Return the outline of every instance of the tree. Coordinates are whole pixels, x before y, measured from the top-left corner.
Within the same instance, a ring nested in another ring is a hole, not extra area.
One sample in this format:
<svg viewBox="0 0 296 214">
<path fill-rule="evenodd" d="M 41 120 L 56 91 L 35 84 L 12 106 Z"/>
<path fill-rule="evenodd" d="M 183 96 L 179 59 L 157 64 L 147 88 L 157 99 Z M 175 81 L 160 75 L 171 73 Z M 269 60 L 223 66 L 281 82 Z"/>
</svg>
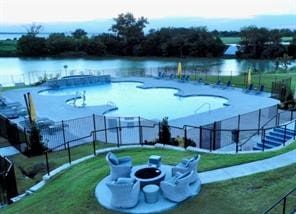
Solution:
<svg viewBox="0 0 296 214">
<path fill-rule="evenodd" d="M 72 33 L 73 38 L 76 39 L 82 39 L 87 37 L 87 32 L 82 29 L 78 28 L 80 29 L 77 29 L 73 32 Z"/>
<path fill-rule="evenodd" d="M 89 41 L 89 43 L 87 49 L 87 53 L 90 55 L 98 56 L 102 56 L 106 55 L 106 47 L 105 45 L 99 36 L 95 36 L 97 37 L 92 37 Z"/>
<path fill-rule="evenodd" d="M 27 27 L 26 26 L 27 35 L 29 35 L 35 37 L 43 30 L 43 26 L 42 25 L 38 25 L 34 23 L 33 24 Z"/>
<path fill-rule="evenodd" d="M 160 143 L 166 144 L 170 144 L 171 140 L 171 135 L 168 123 L 168 117 L 165 117 L 160 124 L 160 128 L 159 139 Z"/>
<path fill-rule="evenodd" d="M 134 55 L 134 50 L 144 39 L 144 32 L 143 30 L 148 23 L 147 19 L 143 17 L 141 17 L 137 19 L 131 13 L 127 13 L 125 14 L 121 14 L 116 18 L 114 18 L 115 24 L 111 26 L 110 30 L 116 34 L 116 36 L 122 40 L 124 44 L 124 49 L 125 55 Z"/>
<path fill-rule="evenodd" d="M 22 56 L 42 56 L 47 54 L 47 51 L 45 43 L 45 38 L 37 37 L 30 34 L 26 35 L 23 35 L 17 42 L 17 52 Z"/>
<path fill-rule="evenodd" d="M 20 55 L 25 56 L 42 56 L 46 54 L 47 52 L 45 45 L 45 38 L 39 37 L 37 36 L 40 32 L 42 30 L 42 26 L 40 25 L 32 24 L 32 25 L 26 28 L 28 34 L 21 36 L 17 43 L 17 51 Z"/>
<path fill-rule="evenodd" d="M 67 36 L 66 37 L 64 33 L 54 33 L 50 34 L 46 41 L 46 47 L 49 52 L 50 55 L 58 55 L 62 53 L 73 51 L 75 50 L 76 46 L 75 47 L 75 42 L 71 37 Z"/>
</svg>

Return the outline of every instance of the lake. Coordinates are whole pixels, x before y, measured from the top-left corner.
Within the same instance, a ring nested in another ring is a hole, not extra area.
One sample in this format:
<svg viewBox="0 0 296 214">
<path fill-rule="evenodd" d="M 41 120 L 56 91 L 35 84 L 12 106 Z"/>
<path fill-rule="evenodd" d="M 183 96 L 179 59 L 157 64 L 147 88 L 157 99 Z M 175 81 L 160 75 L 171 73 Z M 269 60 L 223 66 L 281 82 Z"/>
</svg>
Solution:
<svg viewBox="0 0 296 214">
<path fill-rule="evenodd" d="M 204 72 L 208 72 L 208 74 L 216 74 L 219 72 L 220 75 L 238 75 L 242 72 L 246 72 L 250 66 L 261 71 L 269 71 L 274 69 L 274 62 L 270 60 L 244 60 L 234 59 L 212 58 L 155 58 L 149 57 L 137 58 L 133 57 L 95 58 L 40 58 L 27 58 L 11 57 L 9 58 L 0 58 L 0 84 L 5 85 L 12 85 L 18 82 L 34 83 L 45 75 L 51 77 L 58 75 L 83 74 L 109 74 L 114 77 L 120 76 L 151 75 L 157 75 L 158 71 L 162 71 L 175 72 L 177 69 L 177 63 L 182 61 L 183 70 L 193 73 Z M 67 64 L 67 69 L 63 68 Z M 294 60 L 293 66 L 296 64 Z"/>
</svg>

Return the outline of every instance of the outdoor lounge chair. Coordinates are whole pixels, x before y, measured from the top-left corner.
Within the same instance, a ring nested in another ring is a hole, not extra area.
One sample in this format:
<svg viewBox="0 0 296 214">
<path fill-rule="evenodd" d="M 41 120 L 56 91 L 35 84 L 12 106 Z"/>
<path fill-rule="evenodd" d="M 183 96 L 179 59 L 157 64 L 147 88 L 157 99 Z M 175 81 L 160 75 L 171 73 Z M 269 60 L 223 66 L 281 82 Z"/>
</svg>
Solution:
<svg viewBox="0 0 296 214">
<path fill-rule="evenodd" d="M 119 178 L 115 181 L 111 181 L 106 183 L 107 186 L 111 192 L 112 196 L 111 197 L 111 206 L 118 208 L 131 208 L 137 205 L 140 195 L 140 182 L 137 180 L 133 178 Z"/>
<path fill-rule="evenodd" d="M 203 83 L 203 79 L 201 78 L 200 77 L 197 81 L 197 83 L 202 84 Z"/>
<path fill-rule="evenodd" d="M 247 93 L 248 93 L 253 90 L 253 84 L 251 83 L 247 88 L 245 91 Z"/>
<path fill-rule="evenodd" d="M 132 166 L 132 161 L 131 157 L 127 156 L 119 158 L 117 158 L 112 152 L 108 152 L 106 156 L 106 159 L 109 164 L 110 170 L 110 175 L 112 180 L 118 179 L 120 177 L 130 177 Z"/>
<path fill-rule="evenodd" d="M 231 80 L 228 80 L 225 86 L 224 85 L 224 89 L 228 88 L 232 86 Z"/>
<path fill-rule="evenodd" d="M 172 175 L 174 176 L 178 173 L 176 172 L 183 173 L 193 171 L 197 174 L 197 167 L 200 159 L 200 155 L 193 157 L 189 159 L 184 159 L 174 167 L 172 167 Z"/>
<path fill-rule="evenodd" d="M 264 90 L 264 85 L 261 85 L 257 92 L 255 93 L 258 94 L 259 94 L 263 92 Z"/>
<path fill-rule="evenodd" d="M 221 80 L 218 80 L 214 85 L 213 83 L 213 87 L 220 86 L 221 84 Z"/>
<path fill-rule="evenodd" d="M 161 182 L 160 185 L 161 190 L 165 198 L 169 199 L 171 201 L 176 202 L 180 202 L 196 194 L 196 190 L 195 192 L 191 186 L 194 182 L 199 182 L 197 185 L 198 185 L 197 192 L 200 190 L 200 181 L 198 177 L 194 172 L 195 171 L 190 171 L 188 172 L 182 173 L 178 173 L 174 176 L 167 180 Z"/>
<path fill-rule="evenodd" d="M 0 102 L 0 109 L 3 108 L 1 109 L 6 108 L 15 107 L 19 107 L 22 105 L 18 102 L 8 102 L 4 99 L 1 99 Z"/>
<path fill-rule="evenodd" d="M 22 107 L 8 107 L 4 108 L 0 108 L 0 114 L 9 119 L 15 119 L 19 117 L 20 116 L 25 116 L 27 115 L 27 111 L 26 108 Z"/>
</svg>

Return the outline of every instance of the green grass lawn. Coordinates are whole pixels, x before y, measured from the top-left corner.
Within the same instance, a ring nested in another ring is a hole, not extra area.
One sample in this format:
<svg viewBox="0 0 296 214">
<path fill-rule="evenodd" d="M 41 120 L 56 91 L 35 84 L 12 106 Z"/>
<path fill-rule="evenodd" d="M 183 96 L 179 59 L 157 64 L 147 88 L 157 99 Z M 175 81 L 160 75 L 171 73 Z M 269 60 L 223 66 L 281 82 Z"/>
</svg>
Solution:
<svg viewBox="0 0 296 214">
<path fill-rule="evenodd" d="M 296 164 L 290 166 L 265 173 L 258 174 L 228 181 L 204 185 L 199 196 L 188 200 L 175 209 L 167 213 L 192 213 L 193 209 L 200 213 L 259 213 L 267 208 L 284 194 L 295 186 L 296 174 Z M 37 213 L 111 213 L 98 204 L 94 196 L 95 185 L 104 177 L 108 175 L 109 169 L 105 159 L 105 154 L 101 154 L 96 157 L 79 164 L 59 174 L 49 181 L 44 188 L 30 196 L 2 210 L 2 213 L 28 213 L 32 214 Z M 146 163 L 150 154 L 157 154 L 162 155 L 164 163 L 176 163 L 184 157 L 193 155 L 191 152 L 183 152 L 159 149 L 133 149 L 116 152 L 118 156 L 129 155 L 133 157 L 133 164 Z M 206 155 L 202 154 L 200 165 L 201 171 L 212 167 L 206 166 L 211 162 L 216 162 L 216 166 L 222 164 L 216 161 L 225 162 L 229 162 L 233 159 L 237 163 L 244 160 L 246 161 L 261 155 L 268 156 L 276 152 L 244 155 L 234 155 L 231 159 L 229 155 L 213 155 L 214 158 L 210 159 L 211 154 Z M 279 153 L 284 151 L 276 151 Z"/>
<path fill-rule="evenodd" d="M 241 38 L 239 37 L 220 37 L 220 38 L 224 44 L 238 44 L 241 40 Z M 291 37 L 282 37 L 281 40 L 283 42 L 291 42 L 293 38 Z"/>
<path fill-rule="evenodd" d="M 241 38 L 239 37 L 220 37 L 220 38 L 224 44 L 238 44 L 241 40 Z"/>
<path fill-rule="evenodd" d="M 270 91 L 271 89 L 272 82 L 276 81 L 277 80 L 285 79 L 291 77 L 292 79 L 292 87 L 290 88 L 294 89 L 296 86 L 296 72 L 280 72 L 278 73 L 262 73 L 261 76 L 261 84 L 265 86 L 265 90 Z M 233 85 L 236 87 L 241 87 L 241 88 L 245 87 L 245 76 L 243 75 L 240 75 L 236 76 L 231 76 L 233 77 L 227 76 L 219 76 L 220 80 L 225 84 L 229 80 L 231 80 Z M 198 73 L 200 74 L 190 76 L 193 80 L 201 78 L 206 82 L 211 83 L 216 83 L 218 79 L 218 75 L 207 75 L 204 73 Z M 260 76 L 258 73 L 254 73 L 251 77 L 251 82 L 257 87 L 259 87 L 259 82 Z"/>
<path fill-rule="evenodd" d="M 201 172 L 245 163 L 264 159 L 284 153 L 296 149 L 296 143 L 294 143 L 276 151 L 248 154 L 237 154 L 233 155 L 227 154 L 221 154 L 201 153 L 201 161 L 198 170 Z M 22 193 L 41 180 L 42 176 L 46 174 L 46 165 L 45 156 L 38 156 L 29 158 L 20 154 L 9 158 L 15 163 L 15 171 L 17 179 L 17 184 L 19 193 Z M 196 153 L 188 151 L 184 152 L 180 152 L 172 150 L 162 149 L 144 149 L 139 148 L 135 149 L 125 150 L 118 151 L 118 154 L 127 155 L 133 155 L 135 165 L 147 162 L 149 156 L 153 154 L 162 156 L 163 162 L 168 164 L 175 165 L 183 158 L 195 155 Z M 65 163 L 68 163 L 68 155 L 67 151 L 49 153 L 48 157 L 49 159 L 50 171 Z M 92 154 L 93 150 L 91 144 L 76 147 L 71 149 L 71 157 L 72 161 L 83 157 Z M 28 171 L 32 170 L 36 165 L 40 166 L 40 170 L 33 180 L 23 176 L 19 168 L 19 166 Z M 100 144 L 96 149 L 114 146 L 109 144 Z"/>
<path fill-rule="evenodd" d="M 0 56 L 9 56 L 16 55 L 16 47 L 17 41 L 15 40 L 0 40 Z"/>
</svg>

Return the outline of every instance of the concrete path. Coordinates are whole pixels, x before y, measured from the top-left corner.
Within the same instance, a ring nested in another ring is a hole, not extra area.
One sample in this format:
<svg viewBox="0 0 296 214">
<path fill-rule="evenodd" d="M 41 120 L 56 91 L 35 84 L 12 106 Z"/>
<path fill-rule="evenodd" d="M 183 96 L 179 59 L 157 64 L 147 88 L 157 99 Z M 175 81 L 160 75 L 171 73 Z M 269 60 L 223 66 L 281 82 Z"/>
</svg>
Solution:
<svg viewBox="0 0 296 214">
<path fill-rule="evenodd" d="M 221 181 L 232 179 L 257 173 L 263 172 L 271 170 L 290 165 L 291 164 L 296 163 L 296 150 L 295 150 L 274 157 L 262 160 L 244 164 L 229 167 L 215 170 L 208 171 L 200 173 L 199 174 L 202 184 L 204 184 Z"/>
<path fill-rule="evenodd" d="M 6 147 L 0 148 L 0 155 L 3 156 L 11 156 L 19 153 L 19 151 L 15 148 L 13 146 L 10 146 Z"/>
</svg>

